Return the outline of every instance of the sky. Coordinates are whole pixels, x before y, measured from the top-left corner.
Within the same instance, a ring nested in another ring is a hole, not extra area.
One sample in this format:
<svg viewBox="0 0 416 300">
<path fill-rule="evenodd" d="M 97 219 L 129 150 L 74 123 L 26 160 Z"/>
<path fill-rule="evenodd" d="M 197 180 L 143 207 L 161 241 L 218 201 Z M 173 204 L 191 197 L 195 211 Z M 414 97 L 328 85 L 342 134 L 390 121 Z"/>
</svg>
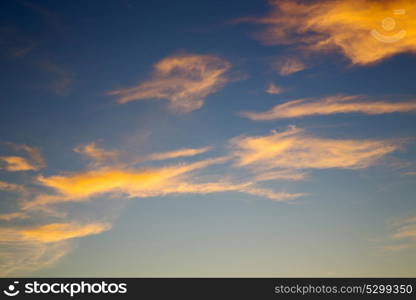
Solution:
<svg viewBox="0 0 416 300">
<path fill-rule="evenodd" d="M 416 273 L 416 204 L 415 200 L 416 156 L 416 86 L 413 81 L 416 67 L 416 3 L 412 0 L 315 0 L 146 1 L 114 0 L 93 1 L 9 0 L 0 2 L 0 121 L 0 277 L 414 277 Z"/>
</svg>

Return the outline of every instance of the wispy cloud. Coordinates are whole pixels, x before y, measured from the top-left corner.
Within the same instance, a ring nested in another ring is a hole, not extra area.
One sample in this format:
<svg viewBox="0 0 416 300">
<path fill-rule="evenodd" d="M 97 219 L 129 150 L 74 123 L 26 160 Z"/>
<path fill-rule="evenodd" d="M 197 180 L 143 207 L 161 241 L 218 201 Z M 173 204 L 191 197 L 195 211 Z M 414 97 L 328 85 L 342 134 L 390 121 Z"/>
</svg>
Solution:
<svg viewBox="0 0 416 300">
<path fill-rule="evenodd" d="M 252 120 L 261 121 L 309 116 L 314 115 L 326 115 L 335 114 L 358 113 L 373 115 L 401 112 L 412 112 L 416 111 L 416 101 L 399 102 L 377 101 L 371 101 L 368 97 L 360 96 L 337 95 L 323 98 L 321 99 L 299 99 L 286 102 L 275 106 L 270 110 L 263 112 L 244 112 L 242 115 Z"/>
<path fill-rule="evenodd" d="M 273 83 L 270 83 L 268 86 L 267 90 L 266 88 L 266 93 L 270 94 L 275 95 L 283 93 L 284 89 L 281 87 Z"/>
<path fill-rule="evenodd" d="M 389 241 L 390 245 L 383 246 L 383 250 L 390 252 L 394 252 L 401 251 L 407 249 L 416 247 L 416 216 L 412 216 L 397 221 L 393 223 L 393 231 L 389 237 Z"/>
<path fill-rule="evenodd" d="M 52 223 L 43 225 L 4 227 L 0 228 L 0 276 L 7 276 L 29 272 L 43 268 L 56 262 L 62 257 L 68 253 L 71 248 L 70 240 L 95 234 L 101 233 L 110 229 L 110 225 L 106 223 L 94 223 L 84 224 L 72 222 L 70 223 Z"/>
<path fill-rule="evenodd" d="M 151 99 L 167 99 L 170 103 L 170 107 L 178 112 L 187 113 L 202 107 L 207 96 L 221 89 L 229 80 L 225 73 L 231 68 L 230 63 L 223 59 L 213 55 L 183 54 L 166 57 L 155 64 L 153 73 L 151 78 L 133 87 L 115 90 L 109 92 L 110 95 L 114 95 L 118 97 L 118 103 L 126 103 L 131 101 Z"/>
<path fill-rule="evenodd" d="M 96 169 L 102 166 L 107 166 L 114 165 L 120 168 L 134 165 L 145 162 L 158 161 L 180 158 L 184 158 L 194 156 L 205 153 L 211 150 L 213 147 L 191 148 L 184 148 L 165 152 L 153 153 L 146 155 L 140 155 L 129 153 L 123 151 L 109 150 L 104 149 L 95 142 L 92 142 L 87 144 L 78 146 L 74 149 L 74 151 L 83 155 L 90 159 L 92 161 L 89 166 Z"/>
<path fill-rule="evenodd" d="M 281 132 L 274 132 L 270 135 L 241 137 L 234 138 L 231 142 L 232 152 L 236 159 L 237 166 L 252 166 L 264 169 L 276 168 L 289 169 L 310 169 L 343 168 L 354 169 L 365 168 L 373 164 L 379 159 L 388 154 L 400 149 L 401 143 L 397 141 L 387 140 L 354 140 L 330 139 L 311 136 L 306 134 L 302 129 L 291 127 L 289 130 Z"/>
<path fill-rule="evenodd" d="M 370 0 L 331 0 L 313 1 L 269 0 L 272 10 L 268 16 L 260 18 L 247 18 L 242 21 L 266 24 L 268 28 L 256 36 L 266 44 L 295 44 L 298 48 L 308 51 L 329 51 L 338 50 L 351 60 L 352 64 L 365 65 L 377 62 L 397 54 L 416 51 L 416 25 L 413 21 L 416 15 L 416 3 L 412 0 L 382 0 L 378 1 Z"/>
<path fill-rule="evenodd" d="M 274 63 L 274 65 L 279 74 L 283 76 L 288 76 L 306 69 L 308 68 L 306 64 L 302 62 L 299 58 L 291 57 L 284 57 L 277 59 Z"/>
<path fill-rule="evenodd" d="M 411 239 L 416 240 L 416 217 L 414 217 L 406 220 L 402 225 L 397 228 L 395 233 L 392 236 L 392 238 L 397 239 Z"/>
<path fill-rule="evenodd" d="M 5 143 L 17 151 L 21 151 L 25 152 L 28 158 L 23 157 L 19 156 L 0 156 L 0 162 L 3 162 L 3 166 L 0 165 L 0 169 L 4 169 L 11 172 L 20 171 L 27 171 L 31 170 L 36 171 L 45 167 L 45 163 L 40 151 L 36 148 L 25 145 L 21 145 L 10 143 Z"/>
<path fill-rule="evenodd" d="M 62 204 L 88 202 L 90 206 L 97 202 L 108 201 L 115 204 L 120 203 L 124 199 L 136 199 L 160 196 L 188 194 L 205 194 L 231 192 L 236 192 L 263 198 L 278 202 L 290 202 L 306 195 L 305 193 L 271 189 L 261 186 L 262 182 L 288 180 L 294 181 L 307 179 L 307 174 L 301 169 L 314 168 L 364 168 L 376 162 L 379 158 L 400 148 L 400 141 L 344 140 L 327 139 L 310 136 L 300 129 L 292 127 L 286 131 L 265 136 L 238 137 L 231 140 L 231 152 L 223 156 L 201 159 L 194 162 L 184 162 L 161 166 L 159 161 L 177 158 L 191 157 L 208 152 L 211 147 L 195 148 L 185 148 L 177 150 L 143 155 L 140 162 L 158 161 L 157 166 L 138 167 L 135 163 L 111 163 L 120 159 L 120 152 L 102 149 L 95 143 L 77 147 L 76 151 L 90 158 L 94 163 L 87 168 L 76 172 L 66 172 L 55 175 L 36 175 L 36 182 L 39 186 L 27 197 L 19 202 L 19 210 L 0 215 L 1 222 L 36 224 L 36 214 L 45 214 L 40 225 L 7 226 L 0 227 L 0 244 L 4 245 L 2 254 L 9 259 L 0 263 L 0 273 L 5 274 L 21 274 L 22 270 L 30 271 L 55 263 L 70 251 L 73 239 L 100 233 L 110 230 L 112 222 L 92 221 L 98 218 L 88 216 L 88 222 L 78 221 L 77 213 L 65 212 L 72 206 Z M 19 192 L 20 186 L 1 182 L 0 187 L 7 191 Z M 231 173 L 214 175 L 211 171 L 225 165 Z M 248 176 L 241 174 L 240 167 L 249 166 Z M 131 161 L 139 159 L 130 157 Z"/>
<path fill-rule="evenodd" d="M 14 212 L 12 213 L 0 214 L 0 220 L 5 221 L 9 221 L 17 219 L 28 219 L 29 217 L 26 213 L 22 212 Z"/>
<path fill-rule="evenodd" d="M 7 277 L 25 274 L 50 266 L 58 262 L 63 257 L 69 253 L 72 248 L 72 243 L 69 241 L 65 241 L 54 243 L 49 243 L 27 242 L 17 240 L 14 242 L 0 242 L 0 276 Z"/>
<path fill-rule="evenodd" d="M 0 181 L 0 190 L 8 191 L 21 192 L 25 191 L 24 187 L 23 187 L 19 185 L 2 181 Z"/>
<path fill-rule="evenodd" d="M 87 201 L 99 195 L 107 194 L 119 197 L 136 198 L 163 196 L 173 194 L 203 194 L 233 191 L 263 196 L 275 200 L 282 200 L 297 197 L 301 194 L 278 193 L 257 187 L 256 180 L 252 180 L 241 182 L 231 181 L 222 177 L 215 181 L 201 181 L 194 171 L 200 170 L 216 164 L 221 164 L 229 160 L 226 156 L 198 161 L 193 163 L 185 163 L 155 168 L 117 168 L 107 167 L 70 174 L 46 177 L 38 176 L 38 182 L 42 185 L 52 189 L 57 193 L 51 194 L 39 194 L 32 201 L 28 201 L 22 206 L 25 210 L 38 208 L 40 206 L 63 202 L 78 202 Z"/>
<path fill-rule="evenodd" d="M 22 145 L 10 143 L 8 144 L 15 149 L 19 151 L 23 151 L 27 153 L 33 162 L 35 164 L 40 168 L 42 168 L 46 166 L 43 158 L 39 149 L 35 147 L 28 146 L 23 144 Z"/>
<path fill-rule="evenodd" d="M 109 224 L 105 223 L 79 224 L 75 223 L 51 223 L 53 224 L 48 224 L 29 228 L 21 229 L 16 232 L 13 232 L 13 234 L 18 234 L 20 239 L 24 241 L 35 241 L 44 243 L 48 243 L 62 241 L 64 240 L 82 237 L 94 234 L 98 234 L 108 230 L 112 227 Z"/>
<path fill-rule="evenodd" d="M 110 161 L 115 161 L 119 158 L 120 153 L 116 151 L 111 151 L 100 148 L 95 142 L 92 142 L 85 145 L 79 146 L 74 149 L 74 151 L 83 155 L 87 157 L 93 161 L 93 166 L 95 166 L 108 163 Z"/>
<path fill-rule="evenodd" d="M 18 196 L 17 200 L 21 200 L 23 201 L 27 200 L 27 196 L 29 195 L 29 192 L 26 187 L 21 185 L 0 181 L 0 191 L 13 193 L 17 195 Z M 9 221 L 17 219 L 27 219 L 28 215 L 24 212 L 20 211 L 16 212 L 6 213 L 1 213 L 0 216 L 0 220 L 3 221 Z"/>
<path fill-rule="evenodd" d="M 146 157 L 146 160 L 164 160 L 177 158 L 182 157 L 186 157 L 198 155 L 206 152 L 212 149 L 210 148 L 212 147 L 205 147 L 203 148 L 189 148 L 176 150 L 167 152 L 155 153 L 150 155 Z"/>
<path fill-rule="evenodd" d="M 275 171 L 270 171 L 262 172 L 256 175 L 255 180 L 257 182 L 267 181 L 284 180 L 295 181 L 304 180 L 308 178 L 308 177 L 307 173 L 299 171 L 300 170 L 273 170 Z"/>
<path fill-rule="evenodd" d="M 17 156 L 7 156 L 5 157 L 0 157 L 0 161 L 2 161 L 5 165 L 2 167 L 0 165 L 0 169 L 2 168 L 6 170 L 9 171 L 13 172 L 18 171 L 22 171 L 37 170 L 38 168 L 37 166 L 32 164 L 25 159 L 25 158 Z"/>
</svg>

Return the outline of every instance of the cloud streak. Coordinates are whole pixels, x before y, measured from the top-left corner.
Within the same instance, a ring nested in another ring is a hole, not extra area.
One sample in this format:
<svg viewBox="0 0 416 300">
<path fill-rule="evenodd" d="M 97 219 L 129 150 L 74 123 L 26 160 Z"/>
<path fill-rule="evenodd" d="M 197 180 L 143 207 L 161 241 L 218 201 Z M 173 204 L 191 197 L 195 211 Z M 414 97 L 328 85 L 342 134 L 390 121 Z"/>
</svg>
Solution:
<svg viewBox="0 0 416 300">
<path fill-rule="evenodd" d="M 153 73 L 150 79 L 144 81 L 133 87 L 114 90 L 109 92 L 110 95 L 114 95 L 118 97 L 117 102 L 121 104 L 133 101 L 151 99 L 168 99 L 170 106 L 175 112 L 188 113 L 202 107 L 207 96 L 220 90 L 229 80 L 225 73 L 230 69 L 231 64 L 225 60 L 213 55 L 181 54 L 165 58 L 155 64 Z"/>
<path fill-rule="evenodd" d="M 201 148 L 191 148 L 181 149 L 173 151 L 157 153 L 152 154 L 146 157 L 146 160 L 151 161 L 172 159 L 176 158 L 185 157 L 195 156 L 200 154 L 205 153 L 210 150 L 211 150 L 211 147 L 205 147 Z"/>
<path fill-rule="evenodd" d="M 335 168 L 358 169 L 368 167 L 384 156 L 401 148 L 400 142 L 388 140 L 352 140 L 332 139 L 322 138 L 306 135 L 302 129 L 291 127 L 287 131 L 277 132 L 264 136 L 256 136 L 240 137 L 234 138 L 231 142 L 232 153 L 236 159 L 236 165 L 240 167 L 249 166 L 255 167 L 261 169 L 280 168 L 285 169 L 320 169 Z"/>
<path fill-rule="evenodd" d="M 31 201 L 27 201 L 23 206 L 24 210 L 36 209 L 42 206 L 65 202 L 83 202 L 97 196 L 106 194 L 115 197 L 141 198 L 179 194 L 203 194 L 235 191 L 265 197 L 274 200 L 284 200 L 298 197 L 304 194 L 278 193 L 257 187 L 255 180 L 236 183 L 236 182 L 223 179 L 216 181 L 201 182 L 193 172 L 215 164 L 222 164 L 230 159 L 226 157 L 219 157 L 186 164 L 180 164 L 164 167 L 131 169 L 106 167 L 77 173 L 47 177 L 39 176 L 38 181 L 42 186 L 55 190 L 55 194 L 39 194 Z"/>
<path fill-rule="evenodd" d="M 246 112 L 242 113 L 242 116 L 255 121 L 262 121 L 309 116 L 318 115 L 345 114 L 348 113 L 358 113 L 370 115 L 376 115 L 402 112 L 412 112 L 416 111 L 416 101 L 400 102 L 374 101 L 369 101 L 365 96 L 356 96 L 338 95 L 323 98 L 318 100 L 314 99 L 299 99 L 286 102 L 275 106 L 270 110 L 263 112 Z"/>
</svg>

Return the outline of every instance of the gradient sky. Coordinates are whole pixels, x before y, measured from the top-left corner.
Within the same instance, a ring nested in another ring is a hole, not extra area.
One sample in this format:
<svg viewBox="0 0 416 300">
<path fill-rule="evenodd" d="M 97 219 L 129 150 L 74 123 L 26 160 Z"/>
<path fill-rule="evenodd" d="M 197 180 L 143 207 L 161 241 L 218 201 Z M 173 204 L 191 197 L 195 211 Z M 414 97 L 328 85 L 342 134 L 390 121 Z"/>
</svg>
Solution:
<svg viewBox="0 0 416 300">
<path fill-rule="evenodd" d="M 269 276 L 277 277 L 308 276 L 416 276 L 415 132 L 416 4 L 413 0 L 231 1 L 114 1 L 58 1 L 10 0 L 0 2 L 1 127 L 0 134 L 0 276 L 84 277 Z"/>
</svg>

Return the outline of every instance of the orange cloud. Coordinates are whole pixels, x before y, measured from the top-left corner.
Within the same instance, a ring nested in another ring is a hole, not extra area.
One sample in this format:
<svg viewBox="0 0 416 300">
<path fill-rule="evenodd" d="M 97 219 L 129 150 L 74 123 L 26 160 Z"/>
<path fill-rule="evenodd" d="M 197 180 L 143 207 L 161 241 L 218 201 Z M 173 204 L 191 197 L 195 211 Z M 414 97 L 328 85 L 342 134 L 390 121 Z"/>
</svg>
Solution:
<svg viewBox="0 0 416 300">
<path fill-rule="evenodd" d="M 275 62 L 275 66 L 279 74 L 283 76 L 288 76 L 290 75 L 301 71 L 307 69 L 307 67 L 303 62 L 296 58 L 292 57 L 285 57 L 287 58 L 282 58 L 278 60 Z"/>
<path fill-rule="evenodd" d="M 284 91 L 284 89 L 280 87 L 273 83 L 270 83 L 266 91 L 266 93 L 275 95 L 280 94 Z"/>
<path fill-rule="evenodd" d="M 82 237 L 90 235 L 97 234 L 101 233 L 110 229 L 112 227 L 106 223 L 97 223 L 82 225 L 84 224 L 70 223 L 53 223 L 28 229 L 20 230 L 19 233 L 24 241 L 38 241 L 44 243 L 56 242 L 65 240 L 70 239 Z"/>
<path fill-rule="evenodd" d="M 137 198 L 160 196 L 185 193 L 202 194 L 233 191 L 263 196 L 273 200 L 282 200 L 301 196 L 302 194 L 276 193 L 270 190 L 262 189 L 256 187 L 256 180 L 237 183 L 224 179 L 216 181 L 202 182 L 198 182 L 196 175 L 190 172 L 202 169 L 214 164 L 218 164 L 226 162 L 230 158 L 224 157 L 209 159 L 189 164 L 183 164 L 166 167 L 142 169 L 103 168 L 95 170 L 88 170 L 83 172 L 58 176 L 42 177 L 38 177 L 39 183 L 54 190 L 56 194 L 41 194 L 37 196 L 32 200 L 24 203 L 22 207 L 25 210 L 36 209 L 45 205 L 64 202 L 72 202 L 87 201 L 91 198 L 104 194 L 111 194 L 120 197 Z"/>
<path fill-rule="evenodd" d="M 118 103 L 126 103 L 132 101 L 148 99 L 167 99 L 170 103 L 171 108 L 179 112 L 187 113 L 202 107 L 207 96 L 221 89 L 229 80 L 225 74 L 231 67 L 230 63 L 218 57 L 211 55 L 182 54 L 168 57 L 155 64 L 153 73 L 150 79 L 143 82 L 133 87 L 115 90 L 108 93 L 112 95 L 118 96 Z"/>
<path fill-rule="evenodd" d="M 6 164 L 3 167 L 5 170 L 13 172 L 17 171 L 21 171 L 38 170 L 37 166 L 32 164 L 24 158 L 23 157 L 15 156 L 2 156 L 4 157 L 0 157 L 0 161 L 2 161 Z"/>
<path fill-rule="evenodd" d="M 245 21 L 267 24 L 266 30 L 258 35 L 259 39 L 267 44 L 294 44 L 302 49 L 312 51 L 339 51 L 349 58 L 353 64 L 364 65 L 375 63 L 397 54 L 416 51 L 416 2 L 412 0 L 344 0 L 301 1 L 285 0 L 269 0 L 272 10 L 268 17 L 258 18 L 246 18 Z"/>
<path fill-rule="evenodd" d="M 301 129 L 293 127 L 288 130 L 279 133 L 274 131 L 271 135 L 263 136 L 240 137 L 235 138 L 231 141 L 232 151 L 237 160 L 237 166 L 253 166 L 263 169 L 277 168 L 286 169 L 305 169 L 312 168 L 316 169 L 337 168 L 347 168 L 352 169 L 365 168 L 373 164 L 382 157 L 399 149 L 401 144 L 396 141 L 380 140 L 352 140 L 330 139 L 320 138 L 306 135 Z"/>
<path fill-rule="evenodd" d="M 28 159 L 20 156 L 4 156 L 0 157 L 0 161 L 4 163 L 3 169 L 14 172 L 15 171 L 27 171 L 32 170 L 36 171 L 46 166 L 42 156 L 37 148 L 32 147 L 25 145 L 20 145 L 12 143 L 5 143 L 14 149 L 18 151 L 22 151 L 26 153 L 29 157 Z M 2 168 L 0 165 L 0 169 Z"/>
<path fill-rule="evenodd" d="M 95 164 L 99 164 L 107 162 L 111 160 L 115 160 L 119 157 L 119 153 L 115 151 L 110 151 L 99 148 L 96 144 L 96 143 L 93 142 L 83 146 L 79 146 L 74 149 L 75 152 L 82 154 L 95 161 Z"/>
<path fill-rule="evenodd" d="M 172 184 L 173 179 L 195 170 L 203 168 L 216 163 L 223 162 L 222 158 L 218 159 L 211 159 L 190 164 L 185 164 L 168 167 L 136 170 L 134 169 L 120 169 L 104 168 L 97 170 L 93 170 L 67 176 L 38 177 L 39 182 L 43 185 L 54 189 L 69 198 L 80 199 L 84 199 L 99 194 L 114 192 L 118 192 L 126 194 L 129 196 L 145 195 L 157 193 Z"/>
<path fill-rule="evenodd" d="M 9 143 L 13 148 L 19 151 L 23 151 L 27 153 L 31 159 L 31 160 L 35 166 L 36 165 L 38 169 L 45 167 L 45 162 L 43 158 L 39 149 L 25 145 L 21 145 L 10 143 Z"/>
<path fill-rule="evenodd" d="M 265 112 L 245 112 L 242 115 L 252 120 L 260 121 L 299 117 L 315 115 L 345 114 L 346 113 L 361 113 L 371 115 L 383 114 L 399 112 L 407 112 L 416 111 L 416 101 L 403 102 L 369 101 L 364 96 L 348 96 L 342 95 L 340 96 L 332 96 L 317 100 L 309 99 L 298 99 L 280 104 Z"/>
</svg>

